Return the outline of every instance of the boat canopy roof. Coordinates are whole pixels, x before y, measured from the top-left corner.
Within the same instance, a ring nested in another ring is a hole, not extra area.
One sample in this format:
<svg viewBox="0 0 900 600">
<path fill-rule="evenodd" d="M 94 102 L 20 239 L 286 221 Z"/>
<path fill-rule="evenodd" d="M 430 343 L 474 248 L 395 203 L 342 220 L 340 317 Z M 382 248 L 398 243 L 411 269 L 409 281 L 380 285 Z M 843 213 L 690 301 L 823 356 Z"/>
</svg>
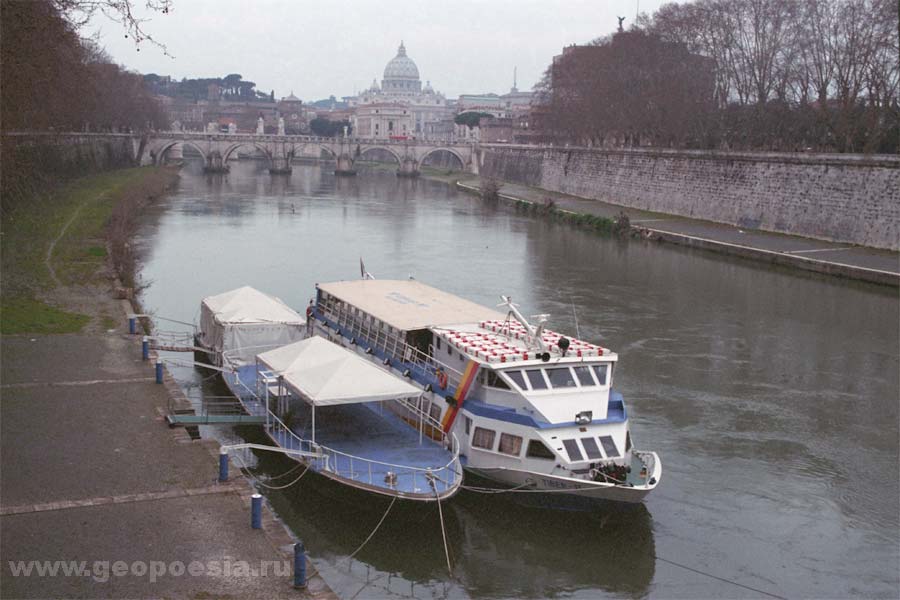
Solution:
<svg viewBox="0 0 900 600">
<path fill-rule="evenodd" d="M 258 361 L 282 377 L 286 384 L 317 406 L 360 403 L 408 397 L 418 397 L 422 390 L 378 367 L 355 353 L 318 336 L 310 338 L 257 355 Z"/>
<path fill-rule="evenodd" d="M 264 293 L 249 286 L 245 286 L 221 294 L 204 298 L 202 304 L 214 316 L 215 320 L 222 324 L 237 323 L 271 323 L 304 324 L 305 319 L 278 298 Z"/>
<path fill-rule="evenodd" d="M 377 319 L 402 331 L 409 331 L 431 327 L 463 324 L 505 318 L 503 314 L 414 280 L 353 280 L 319 284 L 319 289 L 373 316 Z"/>
</svg>

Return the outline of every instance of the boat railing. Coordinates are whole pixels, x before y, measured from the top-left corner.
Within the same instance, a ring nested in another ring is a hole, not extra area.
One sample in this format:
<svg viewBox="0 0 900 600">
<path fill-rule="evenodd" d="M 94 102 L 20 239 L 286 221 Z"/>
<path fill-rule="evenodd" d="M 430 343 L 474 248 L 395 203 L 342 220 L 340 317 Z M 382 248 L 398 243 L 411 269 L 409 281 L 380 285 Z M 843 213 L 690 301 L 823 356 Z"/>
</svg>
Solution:
<svg viewBox="0 0 900 600">
<path fill-rule="evenodd" d="M 385 330 L 386 326 L 368 317 L 350 313 L 346 309 L 346 305 L 341 302 L 336 311 L 332 303 L 326 303 L 318 307 L 322 315 L 343 331 L 358 342 L 362 341 L 368 346 L 391 357 L 395 357 L 425 377 L 437 380 L 437 370 L 447 375 L 449 385 L 456 388 L 462 379 L 462 372 L 437 359 L 431 354 L 424 352 L 418 348 L 407 343 L 396 334 Z"/>
<path fill-rule="evenodd" d="M 321 461 L 321 468 L 337 476 L 375 487 L 385 487 L 396 489 L 401 480 L 409 481 L 413 493 L 427 493 L 432 491 L 431 482 L 434 481 L 434 491 L 440 496 L 455 489 L 461 481 L 461 469 L 459 465 L 458 444 L 454 434 L 449 439 L 452 457 L 445 465 L 432 467 L 415 467 L 366 458 L 339 451 L 300 437 L 273 413 L 269 410 L 267 429 L 280 445 L 290 450 L 297 450 L 317 453 L 320 457 L 311 460 Z"/>
</svg>

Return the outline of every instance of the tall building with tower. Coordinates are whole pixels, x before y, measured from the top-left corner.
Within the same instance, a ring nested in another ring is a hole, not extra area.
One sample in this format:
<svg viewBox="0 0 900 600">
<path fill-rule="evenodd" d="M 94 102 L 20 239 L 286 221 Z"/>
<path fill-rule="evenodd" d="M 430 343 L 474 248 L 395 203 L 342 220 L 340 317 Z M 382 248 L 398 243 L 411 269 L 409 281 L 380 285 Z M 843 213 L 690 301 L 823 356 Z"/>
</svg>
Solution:
<svg viewBox="0 0 900 600">
<path fill-rule="evenodd" d="M 347 98 L 354 113 L 351 120 L 355 134 L 365 137 L 388 138 L 423 137 L 428 124 L 452 118 L 453 111 L 443 94 L 434 90 L 428 80 L 423 88 L 417 64 L 407 55 L 405 45 L 401 42 L 396 55 L 385 67 L 380 85 L 374 79 L 371 87 L 354 97 Z"/>
</svg>

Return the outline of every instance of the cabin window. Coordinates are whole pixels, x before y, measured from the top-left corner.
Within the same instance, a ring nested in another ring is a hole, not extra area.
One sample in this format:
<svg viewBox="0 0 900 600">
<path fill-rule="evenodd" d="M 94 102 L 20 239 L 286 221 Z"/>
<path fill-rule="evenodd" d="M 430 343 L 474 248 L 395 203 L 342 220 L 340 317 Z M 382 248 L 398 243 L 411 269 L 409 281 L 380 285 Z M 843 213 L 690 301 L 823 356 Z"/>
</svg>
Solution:
<svg viewBox="0 0 900 600">
<path fill-rule="evenodd" d="M 512 380 L 514 384 L 522 390 L 526 390 L 527 388 L 522 372 L 519 370 L 514 370 L 510 371 L 505 371 L 505 374 Z"/>
<path fill-rule="evenodd" d="M 596 441 L 590 437 L 585 438 L 581 438 L 581 441 L 586 453 L 587 457 L 590 459 L 601 459 L 602 455 Z"/>
<path fill-rule="evenodd" d="M 452 356 L 453 352 L 452 348 L 448 342 L 447 348 L 447 352 L 449 356 Z"/>
<path fill-rule="evenodd" d="M 492 450 L 493 449 L 494 441 L 496 435 L 495 431 L 486 429 L 479 427 L 475 427 L 472 443 L 473 448 L 474 447 Z"/>
<path fill-rule="evenodd" d="M 440 405 L 436 403 L 432 403 L 430 407 L 429 414 L 432 419 L 439 422 L 440 420 L 442 410 Z"/>
<path fill-rule="evenodd" d="M 517 456 L 521 453 L 522 437 L 506 433 L 502 433 L 500 437 L 498 451 L 502 453 Z"/>
<path fill-rule="evenodd" d="M 608 365 L 604 364 L 600 365 L 595 365 L 594 368 L 596 374 L 598 385 L 603 386 L 607 385 Z"/>
<path fill-rule="evenodd" d="M 526 456 L 530 458 L 549 459 L 555 459 L 555 455 L 542 441 L 536 440 L 530 440 L 526 453 Z"/>
<path fill-rule="evenodd" d="M 581 386 L 583 387 L 596 386 L 594 379 L 591 374 L 589 367 L 585 366 L 575 366 L 573 370 Z"/>
<path fill-rule="evenodd" d="M 625 451 L 628 452 L 632 447 L 632 442 L 630 436 L 630 432 L 626 432 L 626 434 Z"/>
<path fill-rule="evenodd" d="M 600 441 L 606 454 L 607 458 L 615 458 L 620 456 L 617 448 L 611 436 L 600 436 Z"/>
<path fill-rule="evenodd" d="M 558 368 L 546 369 L 546 372 L 552 388 L 565 388 L 576 387 L 576 383 L 572 373 L 568 367 Z"/>
<path fill-rule="evenodd" d="M 440 350 L 441 348 L 441 338 L 436 336 L 435 339 L 435 343 L 436 349 Z"/>
<path fill-rule="evenodd" d="M 531 386 L 531 390 L 543 390 L 547 389 L 547 384 L 543 376 L 541 369 L 535 369 L 531 370 L 527 370 L 526 373 Z"/>
<path fill-rule="evenodd" d="M 492 370 L 488 370 L 486 378 L 486 385 L 489 387 L 501 389 L 508 390 L 509 388 L 508 384 L 498 375 L 498 373 Z"/>
<path fill-rule="evenodd" d="M 584 460 L 584 458 L 577 443 L 575 439 L 571 439 L 567 440 L 563 440 L 563 443 L 569 456 L 571 462 L 576 462 Z"/>
<path fill-rule="evenodd" d="M 472 421 L 469 417 L 465 417 L 465 434 L 468 435 L 470 434 Z"/>
</svg>

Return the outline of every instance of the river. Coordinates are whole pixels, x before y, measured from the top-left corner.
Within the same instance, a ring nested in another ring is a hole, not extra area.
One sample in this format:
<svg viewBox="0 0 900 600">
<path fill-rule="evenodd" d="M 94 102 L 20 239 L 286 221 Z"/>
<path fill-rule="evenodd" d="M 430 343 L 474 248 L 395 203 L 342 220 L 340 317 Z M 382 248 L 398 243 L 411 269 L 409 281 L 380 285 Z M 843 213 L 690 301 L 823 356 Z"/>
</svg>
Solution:
<svg viewBox="0 0 900 600">
<path fill-rule="evenodd" d="M 322 573 L 340 595 L 363 597 L 657 597 L 661 598 L 766 597 L 897 597 L 900 592 L 900 486 L 898 480 L 900 389 L 900 301 L 896 290 L 810 275 L 695 250 L 605 237 L 483 202 L 436 181 L 399 179 L 386 171 L 364 170 L 355 178 L 335 178 L 325 166 L 295 165 L 292 176 L 270 176 L 259 162 L 241 161 L 225 176 L 203 176 L 199 163 L 187 162 L 177 190 L 148 209 L 140 229 L 145 307 L 164 317 L 196 321 L 201 297 L 248 284 L 280 297 L 302 313 L 318 282 L 358 278 L 360 256 L 377 279 L 412 277 L 485 305 L 497 304 L 500 294 L 510 294 L 525 314 L 550 313 L 550 328 L 579 335 L 620 353 L 615 386 L 626 398 L 636 448 L 658 451 L 664 466 L 661 483 L 643 504 L 626 511 L 556 512 L 523 506 L 510 496 L 462 492 L 442 506 L 455 577 L 448 577 L 437 510 L 395 508 L 369 544 L 352 560 L 346 560 L 378 523 L 387 505 L 308 476 L 287 490 L 265 492 L 276 511 L 306 544 Z M 185 368 L 174 370 L 192 394 L 221 392 L 205 373 Z M 263 477 L 280 475 L 292 465 L 283 458 L 265 456 L 255 466 Z M 255 437 L 253 428 L 213 432 L 204 427 L 203 435 Z"/>
</svg>

